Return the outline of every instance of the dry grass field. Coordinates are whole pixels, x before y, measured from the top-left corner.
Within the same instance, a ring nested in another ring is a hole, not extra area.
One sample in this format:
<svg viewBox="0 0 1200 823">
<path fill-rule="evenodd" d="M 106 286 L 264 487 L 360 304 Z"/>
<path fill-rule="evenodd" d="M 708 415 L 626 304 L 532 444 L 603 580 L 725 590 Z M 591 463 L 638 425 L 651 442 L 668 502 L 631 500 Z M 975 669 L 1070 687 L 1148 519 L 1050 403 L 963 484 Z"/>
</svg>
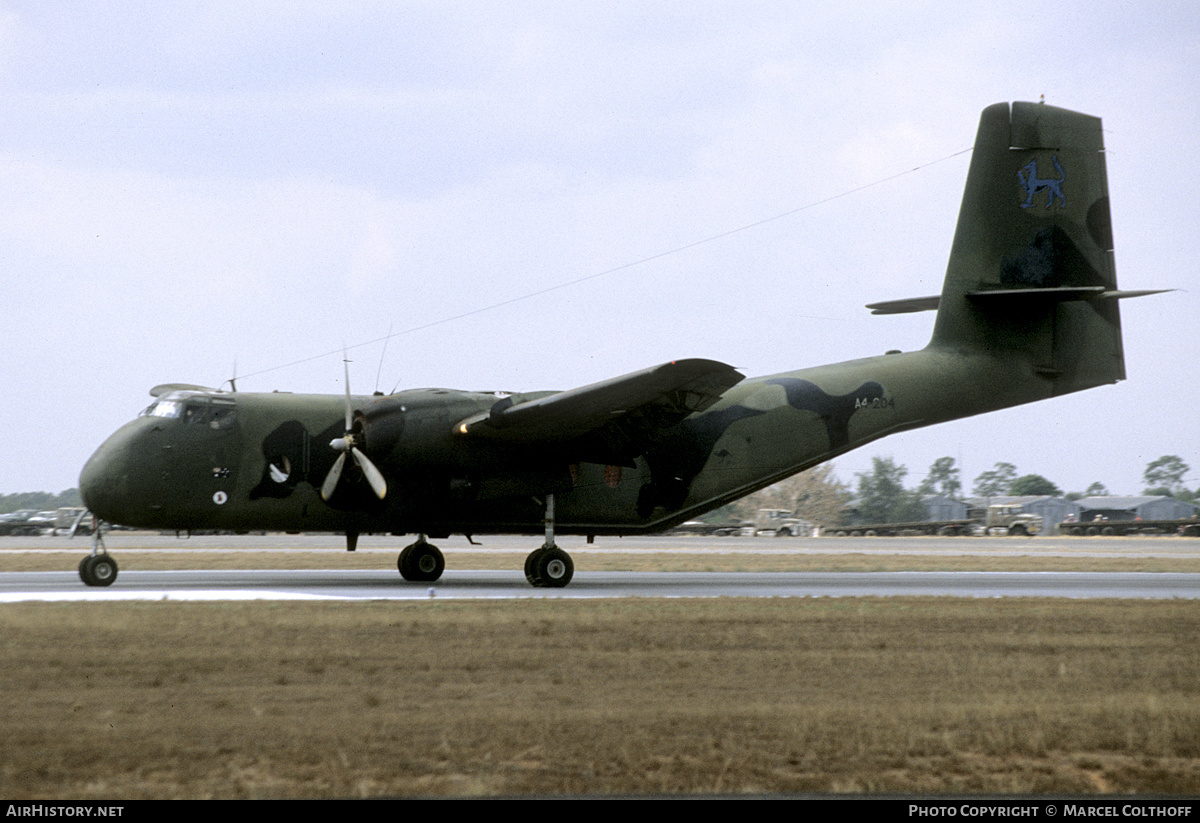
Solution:
<svg viewBox="0 0 1200 823">
<path fill-rule="evenodd" d="M 8 604 L 0 609 L 0 797 L 23 798 L 278 798 L 654 792 L 1200 793 L 1200 614 L 1194 602 L 897 599 L 529 600 L 498 602 Z"/>
</svg>

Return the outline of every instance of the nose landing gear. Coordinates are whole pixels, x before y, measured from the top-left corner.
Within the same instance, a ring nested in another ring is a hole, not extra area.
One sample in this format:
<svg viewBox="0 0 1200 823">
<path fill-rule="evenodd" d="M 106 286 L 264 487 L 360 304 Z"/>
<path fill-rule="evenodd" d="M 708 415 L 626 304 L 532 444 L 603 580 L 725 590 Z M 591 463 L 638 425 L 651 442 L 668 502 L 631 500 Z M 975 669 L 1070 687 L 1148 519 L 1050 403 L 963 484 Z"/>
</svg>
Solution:
<svg viewBox="0 0 1200 823">
<path fill-rule="evenodd" d="M 91 586 L 105 587 L 110 585 L 116 580 L 118 573 L 118 564 L 106 551 L 101 534 L 100 523 L 96 521 L 93 525 L 92 540 L 92 553 L 84 557 L 79 565 L 79 573 L 82 580 L 86 585 Z"/>
</svg>

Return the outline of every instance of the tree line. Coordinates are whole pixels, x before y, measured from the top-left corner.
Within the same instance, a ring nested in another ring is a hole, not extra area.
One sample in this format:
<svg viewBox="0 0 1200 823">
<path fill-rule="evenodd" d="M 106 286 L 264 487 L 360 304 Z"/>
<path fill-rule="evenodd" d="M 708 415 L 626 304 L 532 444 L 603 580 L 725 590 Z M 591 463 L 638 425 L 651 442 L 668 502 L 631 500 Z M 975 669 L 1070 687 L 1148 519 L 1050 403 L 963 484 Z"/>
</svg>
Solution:
<svg viewBox="0 0 1200 823">
<path fill-rule="evenodd" d="M 875 457 L 872 471 L 858 474 L 858 488 L 853 503 L 860 517 L 869 522 L 900 522 L 925 519 L 924 496 L 938 495 L 960 500 L 963 488 L 960 471 L 952 457 L 935 459 L 922 483 L 914 489 L 906 489 L 903 484 L 907 469 L 888 458 Z M 983 498 L 1006 496 L 1039 496 L 1062 497 L 1071 500 L 1111 494 L 1102 482 L 1095 481 L 1082 492 L 1065 492 L 1056 484 L 1040 474 L 1021 474 L 1013 463 L 998 462 L 975 478 L 971 496 Z M 1149 463 L 1143 473 L 1144 487 L 1141 493 L 1148 496 L 1168 496 L 1188 502 L 1200 502 L 1200 489 L 1189 489 L 1185 479 L 1191 468 L 1177 455 L 1165 455 Z"/>
<path fill-rule="evenodd" d="M 22 510 L 50 511 L 59 508 L 81 506 L 82 502 L 78 488 L 72 488 L 57 494 L 45 492 L 29 492 L 0 495 L 0 515 Z"/>
<path fill-rule="evenodd" d="M 750 521 L 757 510 L 767 508 L 785 509 L 795 513 L 796 517 L 820 524 L 838 524 L 852 511 L 864 522 L 889 523 L 927 520 L 923 498 L 936 495 L 962 500 L 964 488 L 960 470 L 953 457 L 939 457 L 930 467 L 924 479 L 913 489 L 905 485 L 908 469 L 890 458 L 874 457 L 870 472 L 856 473 L 857 485 L 855 489 L 833 476 L 833 464 L 823 464 L 748 496 L 709 515 L 709 521 L 737 518 Z M 1063 497 L 1070 500 L 1111 494 L 1103 483 L 1095 481 L 1082 491 L 1065 492 L 1056 484 L 1040 474 L 1021 474 L 1013 463 L 998 462 L 974 479 L 970 496 L 985 498 L 1007 496 L 1040 496 Z M 1168 496 L 1191 503 L 1200 503 L 1200 488 L 1189 488 L 1186 478 L 1191 468 L 1177 455 L 1164 455 L 1148 464 L 1143 474 L 1144 487 L 1141 493 L 1148 496 Z"/>
</svg>

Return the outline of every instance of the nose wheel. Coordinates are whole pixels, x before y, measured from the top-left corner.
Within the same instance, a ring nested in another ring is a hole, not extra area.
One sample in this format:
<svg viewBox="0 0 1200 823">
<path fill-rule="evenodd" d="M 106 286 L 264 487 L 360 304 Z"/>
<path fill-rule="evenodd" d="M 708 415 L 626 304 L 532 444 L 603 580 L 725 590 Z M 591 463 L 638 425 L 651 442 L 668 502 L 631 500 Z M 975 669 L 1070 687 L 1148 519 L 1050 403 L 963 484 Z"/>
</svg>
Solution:
<svg viewBox="0 0 1200 823">
<path fill-rule="evenodd" d="M 87 586 L 98 586 L 102 587 L 111 585 L 116 579 L 118 574 L 118 565 L 114 559 L 107 554 L 87 555 L 81 562 L 79 568 L 79 573 L 82 580 Z"/>
</svg>

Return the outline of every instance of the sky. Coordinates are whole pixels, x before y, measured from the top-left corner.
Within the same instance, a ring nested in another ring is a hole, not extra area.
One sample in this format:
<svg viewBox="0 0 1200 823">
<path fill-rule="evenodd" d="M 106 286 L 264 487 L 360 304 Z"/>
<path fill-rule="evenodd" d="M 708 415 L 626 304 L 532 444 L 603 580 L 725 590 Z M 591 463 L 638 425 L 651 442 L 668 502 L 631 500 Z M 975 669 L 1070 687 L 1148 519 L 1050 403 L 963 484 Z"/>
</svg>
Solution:
<svg viewBox="0 0 1200 823">
<path fill-rule="evenodd" d="M 1099 480 L 1113 493 L 1140 493 L 1147 462 L 1170 453 L 1194 467 L 1186 484 L 1200 486 L 1197 278 L 1200 274 L 1200 6 L 1193 2 L 730 2 L 0 2 L 0 352 L 0 493 L 70 489 L 92 450 L 150 402 L 149 388 L 168 381 L 218 386 L 236 375 L 239 391 L 342 392 L 342 348 L 347 346 L 354 392 L 433 386 L 478 390 L 569 389 L 678 358 L 712 357 L 754 376 L 925 346 L 934 315 L 871 316 L 864 303 L 939 293 L 980 111 L 996 101 L 1037 100 L 1103 117 L 1119 281 L 1123 289 L 1177 288 L 1177 292 L 1121 302 L 1128 379 L 1120 384 L 888 438 L 836 460 L 836 476 L 852 484 L 877 455 L 907 466 L 914 487 L 938 457 L 955 457 L 966 484 L 1001 460 L 1076 492 Z"/>
</svg>

